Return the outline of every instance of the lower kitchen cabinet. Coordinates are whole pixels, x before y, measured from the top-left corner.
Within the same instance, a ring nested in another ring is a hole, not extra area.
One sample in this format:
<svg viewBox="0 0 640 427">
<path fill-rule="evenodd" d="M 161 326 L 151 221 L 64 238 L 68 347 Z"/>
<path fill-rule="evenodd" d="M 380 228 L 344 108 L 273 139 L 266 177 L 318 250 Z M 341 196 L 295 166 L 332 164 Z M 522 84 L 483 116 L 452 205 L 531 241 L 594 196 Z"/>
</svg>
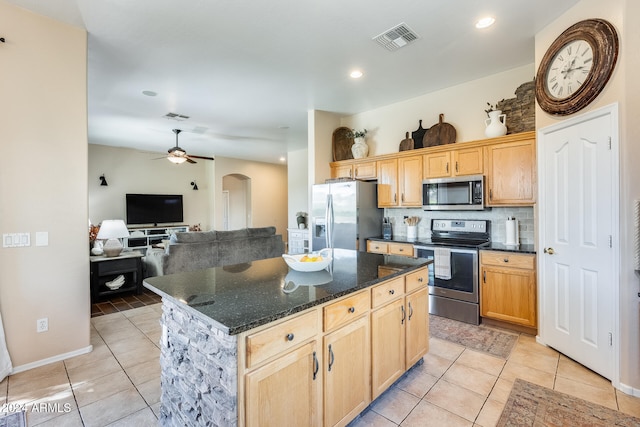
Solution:
<svg viewBox="0 0 640 427">
<path fill-rule="evenodd" d="M 239 384 L 243 385 L 239 401 L 241 426 L 313 426 L 342 427 L 348 424 L 424 355 L 428 349 L 428 268 L 423 268 L 388 280 L 288 318 L 239 334 Z"/>
<path fill-rule="evenodd" d="M 369 316 L 366 315 L 324 337 L 324 426 L 345 426 L 367 407 L 370 402 L 370 357 Z"/>
<path fill-rule="evenodd" d="M 246 426 L 250 427 L 312 426 L 319 425 L 318 405 L 321 388 L 321 382 L 317 377 L 318 364 L 317 353 L 317 345 L 314 341 L 283 355 L 262 367 L 246 375 Z"/>
<path fill-rule="evenodd" d="M 529 254 L 519 254 L 508 252 L 480 251 L 481 274 L 480 297 L 480 304 L 481 316 L 492 319 L 533 328 L 537 328 L 537 319 L 535 255 Z"/>
<path fill-rule="evenodd" d="M 406 368 L 409 368 L 419 361 L 428 350 L 429 344 L 429 332 L 428 299 L 428 288 L 426 287 L 406 296 Z"/>
<path fill-rule="evenodd" d="M 371 313 L 372 354 L 372 400 L 384 392 L 389 386 L 405 372 L 405 350 L 404 303 L 403 298 L 398 298 Z"/>
</svg>

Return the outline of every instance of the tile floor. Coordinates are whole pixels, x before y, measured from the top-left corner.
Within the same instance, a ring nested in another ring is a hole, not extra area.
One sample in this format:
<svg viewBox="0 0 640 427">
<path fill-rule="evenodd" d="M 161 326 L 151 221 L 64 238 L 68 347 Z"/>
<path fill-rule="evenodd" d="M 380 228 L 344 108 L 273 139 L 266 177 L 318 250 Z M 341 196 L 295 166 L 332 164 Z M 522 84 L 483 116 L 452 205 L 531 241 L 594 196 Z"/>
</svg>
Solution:
<svg viewBox="0 0 640 427">
<path fill-rule="evenodd" d="M 516 377 L 636 416 L 640 418 L 640 399 L 631 397 L 615 390 L 608 381 L 552 350 L 536 343 L 534 337 L 522 334 L 507 361 L 445 341 L 433 338 L 423 364 L 416 367 L 379 398 L 353 423 L 351 427 L 372 426 L 388 427 L 399 426 L 493 426 L 498 420 Z M 26 405 L 28 426 L 156 426 L 159 409 L 160 386 L 159 349 L 161 304 L 156 304 L 92 318 L 91 342 L 94 347 L 93 352 L 10 376 L 0 383 L 0 402 L 16 406 Z"/>
<path fill-rule="evenodd" d="M 161 297 L 153 292 L 145 288 L 141 294 L 129 294 L 121 296 L 116 296 L 108 300 L 98 302 L 91 305 L 91 317 L 95 317 L 107 314 L 109 314 L 146 306 L 156 304 L 161 302 Z"/>
</svg>

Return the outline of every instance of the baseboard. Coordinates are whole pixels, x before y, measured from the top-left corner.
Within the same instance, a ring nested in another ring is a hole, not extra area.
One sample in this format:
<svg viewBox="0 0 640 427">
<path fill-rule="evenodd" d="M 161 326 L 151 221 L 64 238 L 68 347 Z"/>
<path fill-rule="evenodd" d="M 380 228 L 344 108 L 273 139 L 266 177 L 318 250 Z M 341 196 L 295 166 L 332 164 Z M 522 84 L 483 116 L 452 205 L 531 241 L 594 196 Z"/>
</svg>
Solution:
<svg viewBox="0 0 640 427">
<path fill-rule="evenodd" d="M 93 346 L 89 344 L 89 346 L 70 352 L 58 355 L 48 358 L 26 364 L 15 367 L 12 369 L 11 374 L 15 374 L 52 363 L 60 361 L 73 357 L 88 353 L 89 353 L 93 350 Z"/>
<path fill-rule="evenodd" d="M 537 334 L 537 328 L 535 328 L 514 324 L 498 320 L 481 317 L 481 323 L 485 325 L 509 330 L 520 333 L 524 333 L 529 335 L 536 336 Z"/>
<path fill-rule="evenodd" d="M 630 386 L 620 383 L 618 389 L 624 393 L 631 396 L 640 397 L 640 389 L 634 388 Z"/>
</svg>

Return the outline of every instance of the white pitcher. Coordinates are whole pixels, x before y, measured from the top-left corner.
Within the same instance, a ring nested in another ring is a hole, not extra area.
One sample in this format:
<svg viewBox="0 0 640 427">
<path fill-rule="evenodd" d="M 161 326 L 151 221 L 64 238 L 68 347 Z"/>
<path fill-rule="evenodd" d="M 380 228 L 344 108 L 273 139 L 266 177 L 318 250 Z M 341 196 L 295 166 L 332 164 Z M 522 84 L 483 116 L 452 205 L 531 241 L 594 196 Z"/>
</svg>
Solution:
<svg viewBox="0 0 640 427">
<path fill-rule="evenodd" d="M 485 120 L 485 134 L 487 138 L 491 138 L 506 135 L 507 131 L 506 122 L 506 115 L 502 113 L 501 109 L 488 112 L 489 118 Z"/>
</svg>

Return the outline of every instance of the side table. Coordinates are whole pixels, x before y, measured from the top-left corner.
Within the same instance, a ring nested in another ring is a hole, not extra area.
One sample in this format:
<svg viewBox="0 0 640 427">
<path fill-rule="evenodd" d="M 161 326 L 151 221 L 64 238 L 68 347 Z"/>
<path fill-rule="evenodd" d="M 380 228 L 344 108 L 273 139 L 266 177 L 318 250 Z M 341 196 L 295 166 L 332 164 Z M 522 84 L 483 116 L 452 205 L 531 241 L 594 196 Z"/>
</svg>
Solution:
<svg viewBox="0 0 640 427">
<path fill-rule="evenodd" d="M 142 282 L 142 253 L 135 251 L 130 252 L 125 252 L 116 257 L 96 256 L 90 256 L 90 275 L 91 297 L 91 303 L 110 298 L 115 295 L 134 291 L 138 294 L 142 293 L 143 289 Z M 115 280 L 121 274 L 124 278 L 124 283 L 118 289 L 110 289 L 105 283 Z"/>
</svg>

